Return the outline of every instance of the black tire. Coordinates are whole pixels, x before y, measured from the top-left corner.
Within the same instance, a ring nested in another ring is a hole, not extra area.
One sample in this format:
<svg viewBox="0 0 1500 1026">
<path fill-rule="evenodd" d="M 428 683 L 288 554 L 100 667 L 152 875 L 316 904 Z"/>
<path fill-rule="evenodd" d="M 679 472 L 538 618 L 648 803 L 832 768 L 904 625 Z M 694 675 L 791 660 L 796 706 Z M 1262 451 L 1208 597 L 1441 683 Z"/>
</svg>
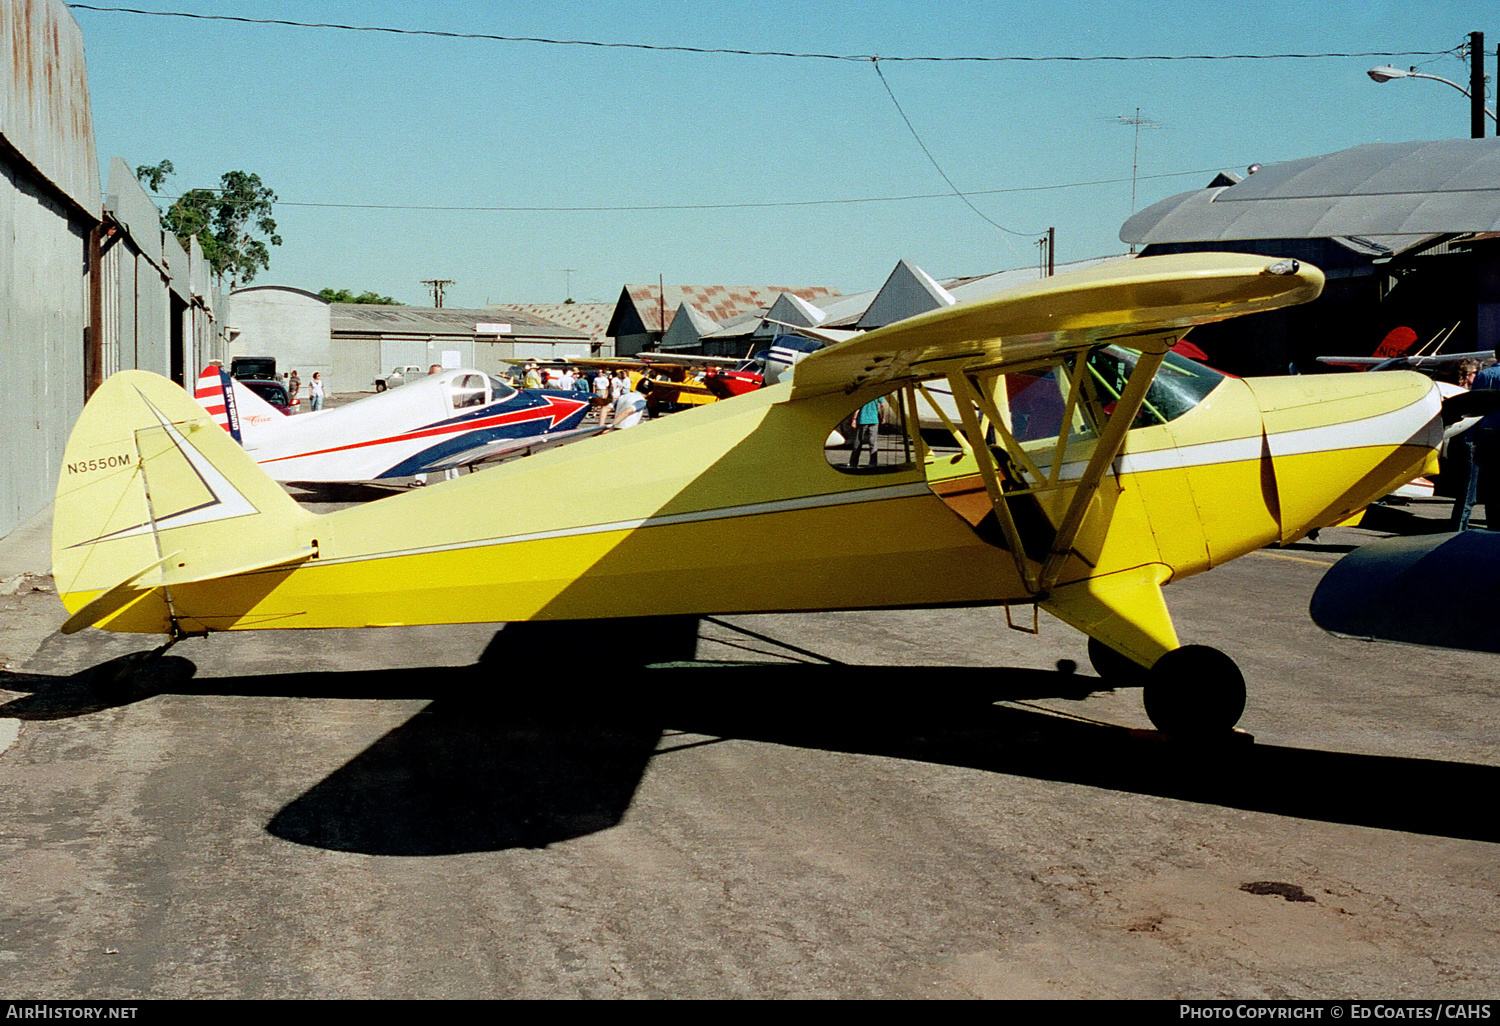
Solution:
<svg viewBox="0 0 1500 1026">
<path fill-rule="evenodd" d="M 382 381 L 375 381 L 375 390 L 377 393 L 385 391 L 387 388 L 386 384 Z"/>
<path fill-rule="evenodd" d="M 1088 641 L 1088 654 L 1091 665 L 1099 676 L 1108 681 L 1124 684 L 1129 683 L 1140 683 L 1146 676 L 1149 670 L 1095 638 L 1090 637 Z"/>
<path fill-rule="evenodd" d="M 1166 653 L 1150 670 L 1144 689 L 1144 703 L 1148 717 L 1158 729 L 1168 734 L 1208 736 L 1229 732 L 1242 716 L 1246 702 L 1246 690 L 1243 676 L 1233 660 L 1221 651 L 1207 646 L 1188 645 Z"/>
</svg>

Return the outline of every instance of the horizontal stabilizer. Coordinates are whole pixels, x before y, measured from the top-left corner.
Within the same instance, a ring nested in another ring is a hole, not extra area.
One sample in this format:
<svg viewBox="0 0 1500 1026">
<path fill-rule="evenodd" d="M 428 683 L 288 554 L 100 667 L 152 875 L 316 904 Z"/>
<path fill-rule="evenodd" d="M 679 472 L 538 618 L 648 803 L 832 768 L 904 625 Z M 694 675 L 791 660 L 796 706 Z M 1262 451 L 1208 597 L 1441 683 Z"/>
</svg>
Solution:
<svg viewBox="0 0 1500 1026">
<path fill-rule="evenodd" d="M 1321 628 L 1339 636 L 1500 653 L 1500 634 L 1493 629 L 1493 612 L 1500 599 L 1500 533 L 1482 531 L 1465 532 L 1389 538 L 1367 543 L 1342 558 L 1326 573 L 1311 598 L 1310 615 Z"/>
<path fill-rule="evenodd" d="M 60 634 L 69 635 L 92 626 L 124 608 L 151 591 L 156 585 L 137 586 L 137 582 L 148 573 L 175 558 L 179 554 L 175 552 L 153 562 L 92 600 L 72 614 L 60 629 Z"/>
</svg>

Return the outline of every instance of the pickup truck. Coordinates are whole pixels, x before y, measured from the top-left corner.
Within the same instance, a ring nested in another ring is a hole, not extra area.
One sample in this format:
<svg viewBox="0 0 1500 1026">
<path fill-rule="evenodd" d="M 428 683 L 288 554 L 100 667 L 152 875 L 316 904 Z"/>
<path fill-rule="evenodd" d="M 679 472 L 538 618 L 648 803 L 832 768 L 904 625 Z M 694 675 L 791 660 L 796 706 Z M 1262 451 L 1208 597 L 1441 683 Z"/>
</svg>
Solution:
<svg viewBox="0 0 1500 1026">
<path fill-rule="evenodd" d="M 389 375 L 375 379 L 375 392 L 382 392 L 390 388 L 395 388 L 424 376 L 425 370 L 421 367 L 409 365 L 395 367 Z"/>
</svg>

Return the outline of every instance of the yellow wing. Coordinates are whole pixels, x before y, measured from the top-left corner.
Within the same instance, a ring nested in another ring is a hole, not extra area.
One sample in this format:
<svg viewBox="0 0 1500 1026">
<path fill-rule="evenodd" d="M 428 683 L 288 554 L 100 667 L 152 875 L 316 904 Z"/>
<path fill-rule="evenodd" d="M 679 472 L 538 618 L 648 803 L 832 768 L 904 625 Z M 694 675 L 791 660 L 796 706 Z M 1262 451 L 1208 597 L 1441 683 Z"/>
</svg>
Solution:
<svg viewBox="0 0 1500 1026">
<path fill-rule="evenodd" d="M 795 367 L 793 396 L 798 398 L 892 381 L 932 378 L 960 368 L 972 372 L 1026 362 L 1111 341 L 1137 349 L 1153 349 L 1152 337 L 1170 334 L 1169 347 L 1190 326 L 1310 301 L 1322 292 L 1324 274 L 1310 265 L 1246 254 L 1196 253 L 1123 260 L 1048 278 L 984 298 L 909 318 L 813 353 Z"/>
</svg>

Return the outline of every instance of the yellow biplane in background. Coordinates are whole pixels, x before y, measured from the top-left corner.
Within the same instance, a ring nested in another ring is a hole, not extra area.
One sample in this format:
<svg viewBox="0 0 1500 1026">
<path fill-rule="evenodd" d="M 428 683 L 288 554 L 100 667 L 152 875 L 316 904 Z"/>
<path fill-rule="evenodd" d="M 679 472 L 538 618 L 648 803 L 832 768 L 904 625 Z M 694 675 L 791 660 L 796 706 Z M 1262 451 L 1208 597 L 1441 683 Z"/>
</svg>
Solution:
<svg viewBox="0 0 1500 1026">
<path fill-rule="evenodd" d="M 1144 682 L 1147 713 L 1167 732 L 1226 732 L 1244 710 L 1244 681 L 1231 658 L 1209 647 L 1180 645 L 1161 592 L 1164 584 L 1339 520 L 1429 467 L 1442 428 L 1433 382 L 1413 373 L 1236 380 L 1167 353 L 1193 325 L 1306 301 L 1320 293 L 1324 276 L 1308 265 L 1237 254 L 1194 254 L 1119 261 L 912 318 L 815 352 L 797 365 L 791 381 L 390 499 L 319 516 L 301 509 L 175 384 L 139 371 L 117 373 L 90 399 L 70 439 L 55 505 L 54 569 L 70 632 L 90 626 L 179 637 L 222 631 L 991 604 L 1038 606 L 1089 635 L 1096 670 L 1120 682 Z M 881 396 L 909 424 L 926 383 L 940 383 L 958 399 L 955 450 L 937 454 L 912 430 L 875 467 L 842 467 L 824 448 L 832 427 Z"/>
</svg>

